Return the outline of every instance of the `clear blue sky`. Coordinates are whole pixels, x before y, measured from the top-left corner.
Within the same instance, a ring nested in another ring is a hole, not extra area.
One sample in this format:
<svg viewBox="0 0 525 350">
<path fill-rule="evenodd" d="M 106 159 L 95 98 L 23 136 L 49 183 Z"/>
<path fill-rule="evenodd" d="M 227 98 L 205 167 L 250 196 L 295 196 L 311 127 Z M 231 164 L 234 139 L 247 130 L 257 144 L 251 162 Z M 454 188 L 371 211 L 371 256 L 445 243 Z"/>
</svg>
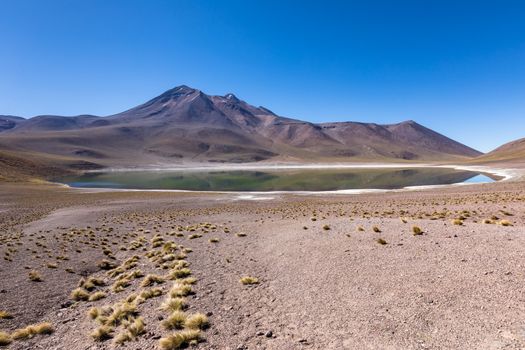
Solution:
<svg viewBox="0 0 525 350">
<path fill-rule="evenodd" d="M 317 122 L 346 120 L 389 123 L 412 119 L 480 150 L 487 151 L 505 142 L 525 136 L 525 1 L 367 1 L 186 1 L 37 0 L 2 0 L 0 4 L 0 113 L 28 117 L 40 114 L 74 115 L 83 113 L 109 115 L 139 104 L 176 85 L 186 84 L 212 94 L 233 93 L 250 103 L 267 107 L 281 115 Z"/>
</svg>

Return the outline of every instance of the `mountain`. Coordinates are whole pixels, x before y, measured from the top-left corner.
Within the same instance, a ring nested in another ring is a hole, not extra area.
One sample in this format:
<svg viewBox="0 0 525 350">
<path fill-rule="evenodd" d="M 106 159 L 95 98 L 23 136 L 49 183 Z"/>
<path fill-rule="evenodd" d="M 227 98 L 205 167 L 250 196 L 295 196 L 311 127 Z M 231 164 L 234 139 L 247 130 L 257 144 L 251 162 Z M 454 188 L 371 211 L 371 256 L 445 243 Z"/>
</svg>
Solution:
<svg viewBox="0 0 525 350">
<path fill-rule="evenodd" d="M 525 162 L 525 138 L 523 138 L 518 140 L 510 142 L 499 147 L 494 150 L 475 159 L 474 161 L 479 162 L 502 162 L 509 161 L 516 162 L 518 161 Z"/>
<path fill-rule="evenodd" d="M 201 91 L 183 85 L 167 91 L 145 103 L 118 114 L 102 117 L 87 115 L 69 117 L 45 115 L 26 119 L 10 116 L 0 116 L 0 148 L 14 152 L 38 153 L 76 160 L 85 165 L 124 166 L 163 164 L 186 162 L 248 162 L 268 160 L 279 161 L 439 161 L 460 160 L 480 156 L 480 152 L 461 144 L 412 121 L 389 125 L 349 122 L 317 124 L 279 116 L 266 108 L 252 106 L 231 93 L 224 96 L 210 96 Z"/>
</svg>

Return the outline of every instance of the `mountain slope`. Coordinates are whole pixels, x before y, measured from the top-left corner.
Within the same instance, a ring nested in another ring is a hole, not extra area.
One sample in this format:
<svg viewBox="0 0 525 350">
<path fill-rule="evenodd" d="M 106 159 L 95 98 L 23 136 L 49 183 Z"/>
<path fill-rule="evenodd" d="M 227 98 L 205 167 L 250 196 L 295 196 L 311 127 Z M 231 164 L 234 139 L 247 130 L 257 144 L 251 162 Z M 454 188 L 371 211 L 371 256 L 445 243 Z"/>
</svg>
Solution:
<svg viewBox="0 0 525 350">
<path fill-rule="evenodd" d="M 174 162 L 245 162 L 267 160 L 312 161 L 393 161 L 397 160 L 438 161 L 464 159 L 479 156 L 481 153 L 411 121 L 390 125 L 384 125 L 349 122 L 316 124 L 279 116 L 264 107 L 255 107 L 239 99 L 235 95 L 215 96 L 206 95 L 202 91 L 185 86 L 178 86 L 143 104 L 118 114 L 105 117 L 86 115 L 72 117 L 50 116 L 38 116 L 27 120 L 10 116 L 0 116 L 0 148 L 16 151 L 35 152 L 73 158 L 105 165 L 123 165 L 170 164 Z"/>
<path fill-rule="evenodd" d="M 486 162 L 509 161 L 518 161 L 525 162 L 525 137 L 505 144 L 490 152 L 475 159 L 474 161 L 479 162 Z"/>
</svg>

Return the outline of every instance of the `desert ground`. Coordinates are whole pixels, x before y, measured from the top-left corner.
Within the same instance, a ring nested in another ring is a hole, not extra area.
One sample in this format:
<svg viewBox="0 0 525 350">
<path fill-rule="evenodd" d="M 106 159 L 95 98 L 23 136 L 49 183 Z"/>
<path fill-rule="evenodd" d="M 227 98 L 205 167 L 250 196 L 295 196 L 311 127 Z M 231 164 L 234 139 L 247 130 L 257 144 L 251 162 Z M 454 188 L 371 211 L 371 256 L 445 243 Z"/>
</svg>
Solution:
<svg viewBox="0 0 525 350">
<path fill-rule="evenodd" d="M 0 183 L 0 343 L 8 349 L 174 349 L 187 346 L 203 349 L 525 349 L 525 295 L 523 287 L 525 276 L 525 183 L 519 180 L 497 183 L 368 194 L 316 195 L 271 194 L 250 196 L 235 194 L 81 190 L 43 183 Z"/>
</svg>

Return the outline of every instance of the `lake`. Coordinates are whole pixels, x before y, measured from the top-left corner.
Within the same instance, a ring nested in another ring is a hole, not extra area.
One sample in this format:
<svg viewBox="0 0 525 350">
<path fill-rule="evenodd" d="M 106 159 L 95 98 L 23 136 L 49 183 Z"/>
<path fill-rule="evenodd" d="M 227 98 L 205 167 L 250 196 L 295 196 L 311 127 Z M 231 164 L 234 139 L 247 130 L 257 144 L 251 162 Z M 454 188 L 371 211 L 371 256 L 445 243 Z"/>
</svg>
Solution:
<svg viewBox="0 0 525 350">
<path fill-rule="evenodd" d="M 398 189 L 410 186 L 442 185 L 459 183 L 490 182 L 495 181 L 491 177 L 477 172 L 457 170 L 446 168 L 352 168 L 304 169 L 218 170 L 191 170 L 133 171 L 91 172 L 76 176 L 70 176 L 55 180 L 73 187 L 88 188 L 142 189 L 170 190 L 263 192 L 278 191 L 329 191 L 355 189 Z"/>
</svg>

